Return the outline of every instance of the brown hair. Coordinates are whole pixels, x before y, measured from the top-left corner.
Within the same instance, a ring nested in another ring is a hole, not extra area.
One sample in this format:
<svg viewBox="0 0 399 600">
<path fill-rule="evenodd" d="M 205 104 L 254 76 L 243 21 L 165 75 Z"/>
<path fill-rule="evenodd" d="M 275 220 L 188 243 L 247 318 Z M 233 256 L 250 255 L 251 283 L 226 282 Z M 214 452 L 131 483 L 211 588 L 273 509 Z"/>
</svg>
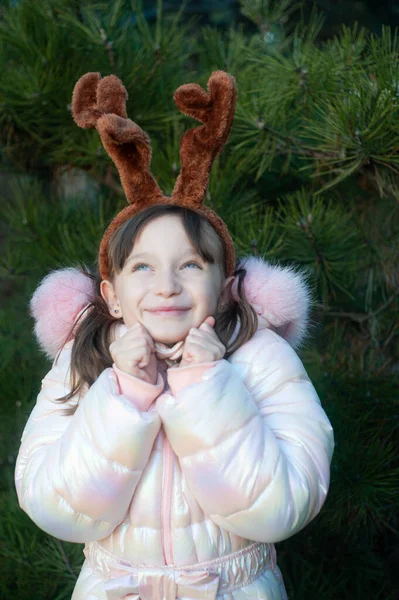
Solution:
<svg viewBox="0 0 399 600">
<path fill-rule="evenodd" d="M 112 338 L 112 331 L 121 320 L 111 317 L 107 304 L 100 294 L 101 275 L 84 273 L 95 280 L 96 293 L 94 298 L 84 311 L 68 336 L 76 329 L 71 356 L 71 392 L 55 401 L 65 403 L 76 395 L 79 399 L 96 380 L 104 369 L 112 366 L 113 362 L 109 349 Z M 110 269 L 110 282 L 121 271 L 133 248 L 135 240 L 145 225 L 157 217 L 167 214 L 178 215 L 190 240 L 197 251 L 206 262 L 220 265 L 226 278 L 224 266 L 224 245 L 211 224 L 194 210 L 176 205 L 153 205 L 135 215 L 114 232 L 108 247 L 108 258 Z M 235 274 L 238 280 L 237 287 L 238 301 L 233 299 L 217 317 L 214 330 L 226 348 L 225 359 L 230 356 L 240 347 L 253 336 L 257 328 L 258 322 L 256 313 L 246 298 L 243 281 L 247 270 L 238 267 L 239 260 L 237 258 Z M 229 342 L 239 321 L 240 325 L 238 333 L 230 346 Z M 64 410 L 64 415 L 70 415 L 75 412 L 77 405 Z"/>
</svg>

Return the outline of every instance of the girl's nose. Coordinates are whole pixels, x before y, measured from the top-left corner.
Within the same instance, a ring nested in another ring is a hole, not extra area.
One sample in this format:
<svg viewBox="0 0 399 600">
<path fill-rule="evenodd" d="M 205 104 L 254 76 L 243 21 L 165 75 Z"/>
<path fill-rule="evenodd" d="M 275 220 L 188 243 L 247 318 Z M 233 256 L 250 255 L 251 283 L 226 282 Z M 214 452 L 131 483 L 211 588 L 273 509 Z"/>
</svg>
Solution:
<svg viewBox="0 0 399 600">
<path fill-rule="evenodd" d="M 165 273 L 160 273 L 156 279 L 155 286 L 155 293 L 158 295 L 169 296 L 167 295 L 175 294 L 181 291 L 181 287 L 180 283 L 178 279 L 174 273 L 164 272 Z"/>
</svg>

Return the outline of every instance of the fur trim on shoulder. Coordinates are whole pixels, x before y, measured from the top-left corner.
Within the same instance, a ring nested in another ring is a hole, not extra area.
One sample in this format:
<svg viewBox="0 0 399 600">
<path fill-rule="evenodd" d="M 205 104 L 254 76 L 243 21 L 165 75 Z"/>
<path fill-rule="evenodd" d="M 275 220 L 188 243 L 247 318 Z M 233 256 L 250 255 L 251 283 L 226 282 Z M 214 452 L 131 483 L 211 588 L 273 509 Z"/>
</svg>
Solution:
<svg viewBox="0 0 399 600">
<path fill-rule="evenodd" d="M 295 271 L 294 266 L 284 267 L 270 264 L 262 258 L 251 256 L 241 259 L 240 264 L 247 272 L 244 281 L 244 289 L 247 298 L 257 313 L 259 322 L 259 328 L 271 328 L 288 342 L 293 348 L 297 348 L 305 339 L 308 328 L 308 318 L 311 299 L 311 295 L 303 274 Z M 66 268 L 53 271 L 44 278 L 34 293 L 30 302 L 31 313 L 35 320 L 34 331 L 40 347 L 49 358 L 54 359 L 57 353 L 66 341 L 73 338 L 73 333 L 66 339 L 74 323 L 95 294 L 94 280 L 78 268 Z M 232 287 L 233 297 L 237 298 L 237 278 Z"/>
<path fill-rule="evenodd" d="M 95 292 L 94 281 L 82 271 L 76 268 L 66 268 L 53 271 L 43 279 L 31 298 L 30 305 L 30 310 L 35 322 L 34 332 L 40 347 L 49 358 L 54 359 L 58 351 L 67 340 L 74 338 L 73 334 L 67 338 L 74 323 L 83 309 L 91 300 Z"/>
</svg>

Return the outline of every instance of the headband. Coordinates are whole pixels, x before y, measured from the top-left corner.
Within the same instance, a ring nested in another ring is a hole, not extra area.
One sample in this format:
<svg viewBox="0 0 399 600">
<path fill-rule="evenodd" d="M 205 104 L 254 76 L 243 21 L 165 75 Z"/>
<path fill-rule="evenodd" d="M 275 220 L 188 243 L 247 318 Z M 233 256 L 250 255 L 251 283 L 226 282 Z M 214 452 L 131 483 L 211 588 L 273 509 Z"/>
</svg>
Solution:
<svg viewBox="0 0 399 600">
<path fill-rule="evenodd" d="M 176 181 L 171 197 L 164 195 L 150 171 L 150 166 L 152 151 L 149 137 L 136 123 L 127 118 L 126 108 L 127 92 L 121 81 L 114 74 L 103 78 L 99 73 L 91 72 L 81 77 L 75 85 L 72 98 L 72 115 L 77 125 L 82 128 L 96 128 L 105 149 L 115 164 L 129 205 L 116 215 L 107 228 L 100 244 L 98 262 L 102 279 L 109 279 L 108 248 L 110 237 L 127 220 L 149 206 L 159 204 L 175 205 L 191 209 L 209 221 L 223 242 L 225 253 L 225 269 L 227 277 L 233 275 L 235 268 L 235 250 L 233 241 L 224 222 L 218 214 L 203 204 L 208 186 L 210 170 L 215 159 L 222 149 L 228 138 L 235 112 L 237 93 L 235 78 L 224 71 L 214 71 L 208 81 L 207 91 L 197 84 L 187 84 L 179 87 L 174 94 L 175 103 L 182 113 L 192 117 L 203 124 L 187 131 L 182 136 L 180 142 L 181 171 Z"/>
</svg>

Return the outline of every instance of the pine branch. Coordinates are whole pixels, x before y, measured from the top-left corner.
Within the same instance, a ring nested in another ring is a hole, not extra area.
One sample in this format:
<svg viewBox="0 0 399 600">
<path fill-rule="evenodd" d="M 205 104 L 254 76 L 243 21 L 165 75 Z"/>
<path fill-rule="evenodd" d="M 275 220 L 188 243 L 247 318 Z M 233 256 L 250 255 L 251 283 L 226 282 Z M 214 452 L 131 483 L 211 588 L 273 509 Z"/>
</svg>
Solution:
<svg viewBox="0 0 399 600">
<path fill-rule="evenodd" d="M 398 300 L 398 295 L 396 294 L 390 297 L 384 304 L 374 311 L 366 313 L 356 313 L 354 312 L 336 311 L 330 309 L 332 308 L 323 304 L 315 304 L 316 308 L 322 309 L 325 314 L 330 317 L 347 318 L 355 322 L 359 323 L 363 323 L 371 319 L 373 319 L 387 308 L 393 301 Z"/>
<path fill-rule="evenodd" d="M 65 551 L 62 540 L 56 539 L 56 541 L 65 564 L 68 571 L 72 576 L 75 580 L 77 580 L 77 576 L 73 569 L 65 552 Z"/>
</svg>

